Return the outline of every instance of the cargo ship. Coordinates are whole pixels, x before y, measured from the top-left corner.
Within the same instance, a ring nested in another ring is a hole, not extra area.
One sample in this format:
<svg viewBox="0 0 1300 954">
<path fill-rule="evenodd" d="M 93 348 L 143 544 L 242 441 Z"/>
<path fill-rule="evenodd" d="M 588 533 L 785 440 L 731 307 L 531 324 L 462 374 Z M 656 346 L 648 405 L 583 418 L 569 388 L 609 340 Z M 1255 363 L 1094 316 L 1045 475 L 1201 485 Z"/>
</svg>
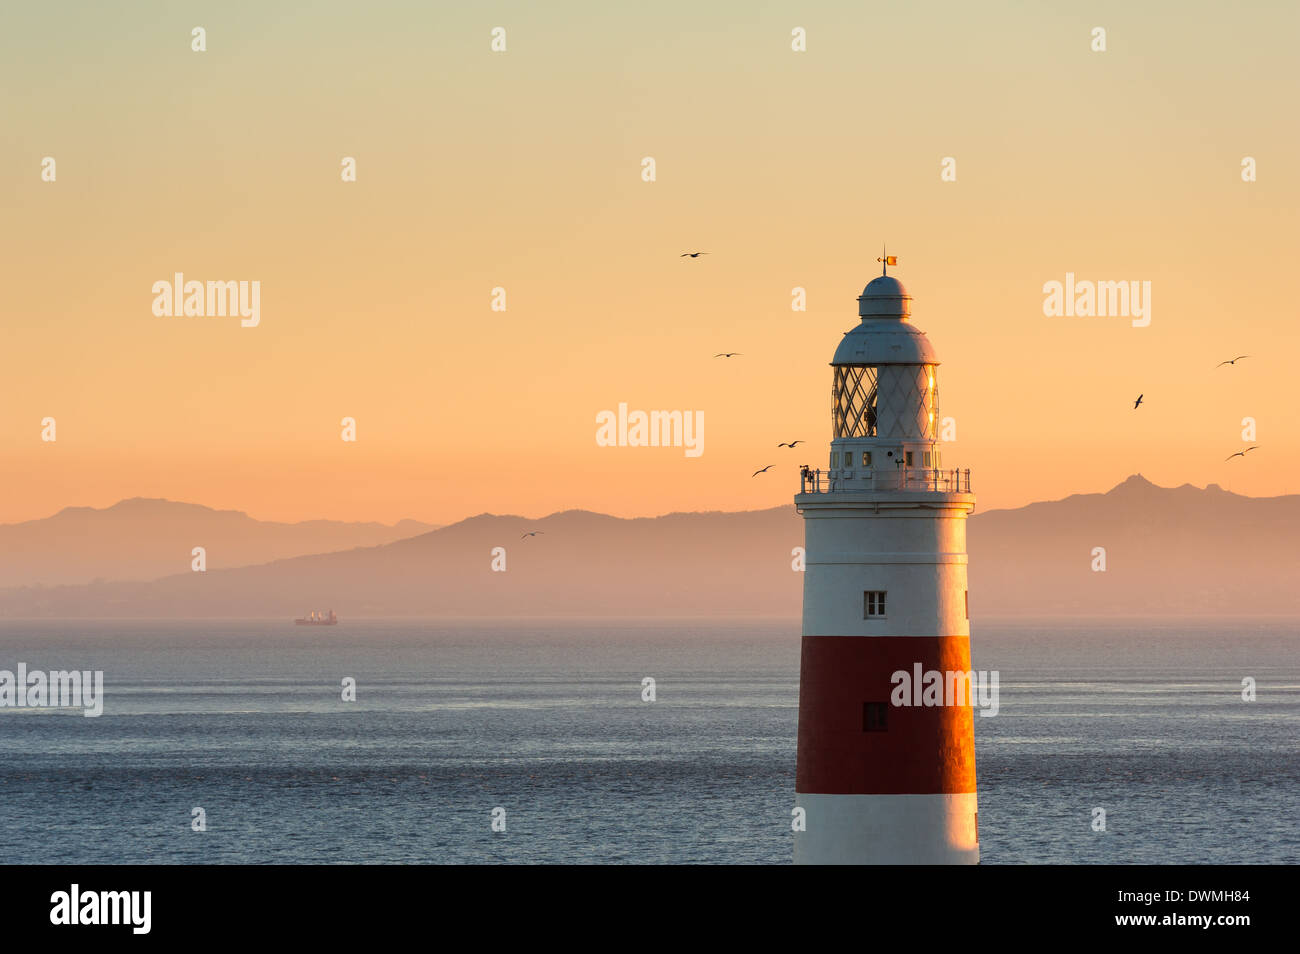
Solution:
<svg viewBox="0 0 1300 954">
<path fill-rule="evenodd" d="M 337 617 L 334 611 L 330 609 L 327 615 L 321 615 L 314 611 L 311 612 L 308 617 L 300 618 L 296 618 L 294 621 L 296 625 L 336 625 L 338 621 Z"/>
</svg>

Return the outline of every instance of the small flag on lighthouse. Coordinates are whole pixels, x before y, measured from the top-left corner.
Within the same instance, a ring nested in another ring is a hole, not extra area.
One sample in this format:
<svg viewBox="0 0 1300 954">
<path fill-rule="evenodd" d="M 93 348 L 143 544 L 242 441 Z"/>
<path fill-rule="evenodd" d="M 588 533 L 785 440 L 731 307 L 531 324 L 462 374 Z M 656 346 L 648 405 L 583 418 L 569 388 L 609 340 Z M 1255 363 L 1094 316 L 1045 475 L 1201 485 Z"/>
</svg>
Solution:
<svg viewBox="0 0 1300 954">
<path fill-rule="evenodd" d="M 897 256 L 885 256 L 876 260 L 882 262 L 887 265 L 897 265 Z"/>
</svg>

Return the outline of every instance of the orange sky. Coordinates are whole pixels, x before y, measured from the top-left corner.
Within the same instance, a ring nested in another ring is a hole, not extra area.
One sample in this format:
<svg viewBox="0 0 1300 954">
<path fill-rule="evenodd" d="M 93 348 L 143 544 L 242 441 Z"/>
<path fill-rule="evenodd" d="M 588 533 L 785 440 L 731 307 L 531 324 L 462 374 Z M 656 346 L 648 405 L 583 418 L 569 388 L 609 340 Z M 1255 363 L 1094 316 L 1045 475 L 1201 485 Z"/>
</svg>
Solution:
<svg viewBox="0 0 1300 954">
<path fill-rule="evenodd" d="M 969 467 L 981 510 L 1106 488 L 1136 471 L 1161 484 L 1216 482 L 1252 496 L 1300 491 L 1300 433 L 1287 363 L 1300 344 L 1292 277 L 1299 247 L 1300 133 L 1289 117 L 1300 89 L 1292 44 L 1300 19 L 1294 4 L 1259 4 L 1227 14 L 1211 3 L 1096 4 L 1071 12 L 1015 3 L 867 6 L 664 3 L 643 7 L 517 3 L 451 10 L 408 4 L 136 4 L 129 15 L 90 3 L 75 13 L 40 6 L 0 12 L 3 327 L 0 353 L 0 522 L 41 517 L 68 505 L 106 506 L 126 496 L 166 496 L 288 521 L 313 517 L 448 522 L 482 510 L 538 515 L 575 506 L 626 515 L 789 504 L 799 463 L 826 466 L 832 355 L 885 240 L 940 356 L 940 413 L 958 422 L 944 465 Z M 261 323 L 154 316 L 152 285 L 178 271 L 193 279 L 261 281 Z M 1081 279 L 1151 281 L 1152 320 L 1044 317 L 1042 284 L 1070 271 Z M 618 407 L 704 411 L 704 450 L 597 447 L 596 415 Z M 1245 415 L 1257 418 L 1259 452 L 1231 461 Z M 358 182 L 340 182 L 341 157 L 357 157 Z M 792 287 L 808 289 L 808 312 L 790 311 Z M 1107 52 L 1090 52 L 1090 29 L 1107 28 Z M 1258 182 L 1241 182 L 1242 156 L 1258 160 Z M 491 53 L 489 31 L 505 26 L 508 51 Z M 207 53 L 189 50 L 194 25 L 207 28 Z M 40 181 L 41 157 L 56 157 L 57 182 Z M 790 51 L 791 28 L 807 29 L 808 52 Z M 656 158 L 658 181 L 641 182 L 641 157 Z M 357 419 L 358 442 L 340 440 L 342 417 Z M 957 182 L 940 181 L 942 157 L 956 157 Z M 41 442 L 43 417 L 57 418 L 57 443 Z M 492 287 L 506 288 L 508 311 L 490 310 Z M 1232 369 L 1213 365 L 1242 352 L 1253 356 Z M 774 446 L 795 437 L 810 443 L 793 453 Z"/>
</svg>

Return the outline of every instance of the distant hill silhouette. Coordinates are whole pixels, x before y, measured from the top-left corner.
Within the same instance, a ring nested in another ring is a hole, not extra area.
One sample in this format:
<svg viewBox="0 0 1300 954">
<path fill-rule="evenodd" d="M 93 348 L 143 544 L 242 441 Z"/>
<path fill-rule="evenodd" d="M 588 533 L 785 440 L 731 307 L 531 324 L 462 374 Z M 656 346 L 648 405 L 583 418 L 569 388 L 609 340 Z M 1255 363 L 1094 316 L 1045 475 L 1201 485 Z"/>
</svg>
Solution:
<svg viewBox="0 0 1300 954">
<path fill-rule="evenodd" d="M 204 546 L 209 569 L 248 565 L 306 554 L 380 544 L 429 531 L 432 525 L 407 520 L 393 526 L 320 520 L 291 523 L 259 521 L 242 512 L 159 499 L 131 498 L 107 508 L 67 507 L 50 517 L 13 524 L 0 524 L 0 587 L 126 580 L 150 580 L 189 569 L 193 547 Z"/>
<path fill-rule="evenodd" d="M 757 616 L 798 617 L 803 575 L 791 570 L 792 548 L 802 545 L 802 522 L 792 505 L 762 511 L 679 513 L 654 518 L 622 519 L 575 509 L 539 519 L 483 514 L 440 529 L 377 546 L 277 560 L 264 565 L 178 574 L 156 581 L 0 591 L 0 614 L 11 616 L 287 617 L 332 606 L 343 619 L 372 616 L 590 616 L 594 617 Z M 1300 527 L 1300 496 L 1249 499 L 1211 487 L 1160 488 L 1135 475 L 1109 491 L 974 515 L 969 526 L 971 618 L 1024 616 L 1215 616 L 1239 618 L 1298 613 L 1296 532 Z M 506 572 L 491 571 L 493 547 L 506 548 Z M 1092 571 L 1094 547 L 1105 547 L 1107 571 Z M 535 528 L 544 533 L 521 541 L 521 533 Z"/>
<path fill-rule="evenodd" d="M 1255 499 L 1230 493 L 1217 486 L 1160 488 L 1136 474 L 1105 493 L 1075 495 L 1061 500 L 974 516 L 970 530 L 970 587 L 972 614 L 1113 616 L 1144 615 L 1246 617 L 1296 614 L 1300 609 L 1299 495 Z M 1092 548 L 1105 547 L 1106 572 L 1092 571 Z"/>
</svg>

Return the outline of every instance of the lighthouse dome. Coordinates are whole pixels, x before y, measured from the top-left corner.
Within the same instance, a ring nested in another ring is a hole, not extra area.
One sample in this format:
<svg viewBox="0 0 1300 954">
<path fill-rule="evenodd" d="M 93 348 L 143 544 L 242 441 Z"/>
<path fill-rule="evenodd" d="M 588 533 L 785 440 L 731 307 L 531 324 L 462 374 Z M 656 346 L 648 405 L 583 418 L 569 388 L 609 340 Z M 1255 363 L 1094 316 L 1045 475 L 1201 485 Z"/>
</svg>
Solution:
<svg viewBox="0 0 1300 954">
<path fill-rule="evenodd" d="M 884 275 L 874 279 L 867 285 L 859 299 L 860 324 L 845 334 L 836 351 L 831 364 L 838 366 L 901 364 L 938 364 L 937 353 L 924 332 L 910 323 L 911 297 L 902 283 L 893 276 Z"/>
<path fill-rule="evenodd" d="M 902 283 L 894 276 L 882 275 L 869 282 L 859 299 L 859 315 L 863 317 L 906 317 L 910 315 L 911 297 Z"/>
</svg>

